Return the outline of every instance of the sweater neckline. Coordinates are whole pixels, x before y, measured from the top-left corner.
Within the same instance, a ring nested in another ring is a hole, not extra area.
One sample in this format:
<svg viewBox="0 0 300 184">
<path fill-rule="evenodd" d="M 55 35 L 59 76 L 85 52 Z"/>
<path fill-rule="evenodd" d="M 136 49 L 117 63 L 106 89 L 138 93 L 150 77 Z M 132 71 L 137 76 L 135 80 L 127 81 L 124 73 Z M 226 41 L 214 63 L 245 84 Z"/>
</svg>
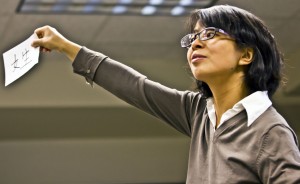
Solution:
<svg viewBox="0 0 300 184">
<path fill-rule="evenodd" d="M 241 122 L 242 119 L 247 118 L 247 115 L 246 110 L 243 110 L 236 115 L 230 119 L 225 121 L 224 123 L 220 125 L 217 129 L 212 132 L 214 135 L 214 139 L 215 139 L 221 135 L 222 133 L 230 128 L 231 128 L 240 122 Z M 245 127 L 247 125 L 246 122 L 247 121 L 242 121 L 242 123 L 245 123 Z M 208 117 L 208 123 L 211 123 Z M 214 129 L 212 126 L 212 130 Z"/>
</svg>

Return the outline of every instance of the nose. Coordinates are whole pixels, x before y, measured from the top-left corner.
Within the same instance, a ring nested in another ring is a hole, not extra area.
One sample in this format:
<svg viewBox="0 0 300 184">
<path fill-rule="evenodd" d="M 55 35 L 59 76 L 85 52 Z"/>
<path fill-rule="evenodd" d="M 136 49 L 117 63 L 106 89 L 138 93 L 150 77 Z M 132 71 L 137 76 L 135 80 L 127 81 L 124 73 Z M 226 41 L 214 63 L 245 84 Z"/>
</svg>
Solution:
<svg viewBox="0 0 300 184">
<path fill-rule="evenodd" d="M 191 44 L 191 48 L 194 50 L 201 48 L 203 48 L 203 43 L 198 37 L 197 35 L 197 37 Z"/>
</svg>

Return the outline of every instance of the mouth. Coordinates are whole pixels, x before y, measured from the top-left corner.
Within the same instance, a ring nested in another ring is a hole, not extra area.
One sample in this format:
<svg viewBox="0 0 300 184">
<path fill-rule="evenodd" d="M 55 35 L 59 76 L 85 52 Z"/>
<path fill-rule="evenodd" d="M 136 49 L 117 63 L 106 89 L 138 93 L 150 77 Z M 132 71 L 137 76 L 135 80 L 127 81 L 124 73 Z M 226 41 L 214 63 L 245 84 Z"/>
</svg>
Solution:
<svg viewBox="0 0 300 184">
<path fill-rule="evenodd" d="M 205 56 L 200 54 L 193 54 L 191 58 L 191 62 L 193 63 L 204 59 L 208 57 Z"/>
</svg>

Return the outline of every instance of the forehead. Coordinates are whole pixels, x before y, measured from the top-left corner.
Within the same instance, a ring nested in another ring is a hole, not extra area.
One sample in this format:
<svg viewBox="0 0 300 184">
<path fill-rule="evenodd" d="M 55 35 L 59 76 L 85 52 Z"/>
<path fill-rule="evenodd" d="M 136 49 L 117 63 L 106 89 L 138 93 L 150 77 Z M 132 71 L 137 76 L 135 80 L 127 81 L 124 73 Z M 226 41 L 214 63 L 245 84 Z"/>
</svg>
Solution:
<svg viewBox="0 0 300 184">
<path fill-rule="evenodd" d="M 193 30 L 194 32 L 198 32 L 205 28 L 202 24 L 198 21 L 195 25 Z"/>
</svg>

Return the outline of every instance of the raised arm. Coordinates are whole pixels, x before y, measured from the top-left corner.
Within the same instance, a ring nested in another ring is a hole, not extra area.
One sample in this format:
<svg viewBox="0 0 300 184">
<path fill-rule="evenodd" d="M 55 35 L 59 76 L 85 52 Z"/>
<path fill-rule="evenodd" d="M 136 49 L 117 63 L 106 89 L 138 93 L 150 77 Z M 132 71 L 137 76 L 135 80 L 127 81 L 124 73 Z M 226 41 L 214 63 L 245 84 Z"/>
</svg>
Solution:
<svg viewBox="0 0 300 184">
<path fill-rule="evenodd" d="M 201 96 L 200 94 L 189 91 L 177 91 L 179 90 L 169 88 L 156 82 L 150 80 L 145 76 L 130 67 L 112 59 L 98 52 L 93 51 L 83 47 L 78 54 L 73 64 L 74 72 L 84 76 L 87 81 L 92 84 L 94 82 L 96 83 L 116 96 L 130 104 L 150 114 L 155 116 L 169 124 L 179 131 L 187 135 L 191 134 L 191 120 L 193 116 L 203 110 L 204 106 L 199 104 Z"/>
<path fill-rule="evenodd" d="M 73 63 L 74 72 L 83 76 L 91 84 L 94 82 L 126 102 L 142 110 L 163 120 L 184 134 L 190 135 L 191 131 L 191 122 L 195 114 L 199 113 L 201 95 L 190 91 L 184 91 L 184 92 L 172 89 L 150 80 L 146 77 L 133 69 L 102 54 L 88 49 L 70 41 L 63 36 L 55 29 L 49 26 L 45 26 L 35 30 L 35 33 L 40 37 L 31 44 L 35 47 L 40 46 L 42 51 L 48 52 L 54 50 L 58 51 L 66 55 Z M 204 109 L 205 105 L 201 105 L 200 115 Z"/>
</svg>

